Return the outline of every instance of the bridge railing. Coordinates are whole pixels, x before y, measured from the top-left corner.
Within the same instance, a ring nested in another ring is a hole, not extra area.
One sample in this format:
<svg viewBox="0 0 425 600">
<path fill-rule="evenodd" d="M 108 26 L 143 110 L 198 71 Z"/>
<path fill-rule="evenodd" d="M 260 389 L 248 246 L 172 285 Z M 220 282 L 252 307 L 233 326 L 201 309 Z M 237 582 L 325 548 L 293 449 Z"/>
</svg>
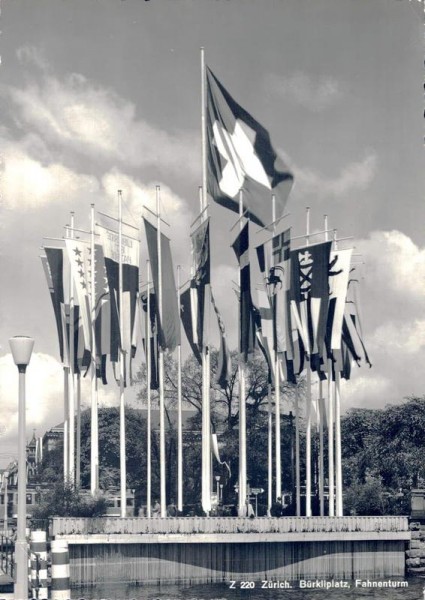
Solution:
<svg viewBox="0 0 425 600">
<path fill-rule="evenodd" d="M 399 516 L 379 516 L 373 517 L 346 516 L 342 517 L 308 517 L 256 518 L 252 519 L 241 517 L 191 517 L 143 518 L 139 517 L 122 519 L 118 517 L 86 518 L 73 518 L 57 517 L 53 518 L 51 532 L 53 536 L 60 535 L 119 534 L 188 534 L 217 533 L 224 534 L 247 533 L 287 533 L 332 532 L 404 532 L 409 530 L 407 517 Z"/>
</svg>

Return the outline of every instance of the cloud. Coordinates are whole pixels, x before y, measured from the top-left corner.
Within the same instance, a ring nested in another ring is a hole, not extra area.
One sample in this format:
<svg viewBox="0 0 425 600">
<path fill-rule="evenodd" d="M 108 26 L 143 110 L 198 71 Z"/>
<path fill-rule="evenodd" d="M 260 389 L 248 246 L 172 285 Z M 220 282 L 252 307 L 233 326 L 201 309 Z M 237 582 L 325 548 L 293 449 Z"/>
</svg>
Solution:
<svg viewBox="0 0 425 600">
<path fill-rule="evenodd" d="M 106 160 L 122 163 L 131 167 L 151 166 L 171 169 L 175 175 L 184 172 L 185 176 L 198 174 L 199 139 L 197 134 L 178 131 L 170 133 L 137 117 L 136 105 L 111 90 L 96 84 L 79 73 L 70 73 L 61 80 L 47 73 L 46 69 L 34 48 L 24 48 L 19 50 L 21 60 L 30 60 L 44 69 L 24 87 L 3 87 L 2 91 L 9 101 L 10 117 L 24 130 L 31 128 L 49 142 L 70 149 L 95 161 Z"/>
<path fill-rule="evenodd" d="M 374 231 L 367 238 L 355 242 L 356 252 L 360 252 L 365 265 L 357 270 L 357 276 L 360 281 L 362 319 L 363 323 L 364 340 L 373 365 L 372 369 L 354 367 L 351 381 L 344 386 L 345 406 L 381 407 L 388 403 L 400 402 L 407 394 L 422 396 L 423 392 L 423 380 L 421 371 L 416 366 L 425 363 L 425 322 L 423 308 L 423 299 L 425 295 L 425 248 L 418 247 L 410 238 L 400 231 Z"/>
<path fill-rule="evenodd" d="M 356 247 L 366 264 L 366 271 L 371 289 L 381 293 L 391 293 L 392 298 L 404 303 L 413 301 L 422 303 L 425 292 L 425 248 L 420 248 L 405 234 L 396 230 L 390 231 L 375 231 L 370 234 L 368 239 L 356 241 Z M 402 315 L 407 311 L 403 310 Z"/>
<path fill-rule="evenodd" d="M 141 226 L 141 215 L 152 221 L 152 215 L 143 208 L 147 207 L 151 212 L 156 213 L 156 183 L 145 183 L 115 169 L 105 174 L 102 178 L 102 188 L 105 193 L 105 199 L 108 204 L 109 214 L 116 215 L 117 209 L 117 190 L 121 189 L 123 193 L 123 200 L 125 205 L 123 209 L 123 218 L 135 226 Z M 170 226 L 163 224 L 162 232 L 172 240 L 174 268 L 180 263 L 187 264 L 190 253 L 190 224 L 194 218 L 185 200 L 181 198 L 166 185 L 162 183 L 160 186 L 161 216 Z M 144 231 L 141 236 L 144 244 Z M 143 271 L 146 265 L 141 265 Z"/>
<path fill-rule="evenodd" d="M 25 45 L 20 47 L 16 50 L 16 54 L 19 61 L 22 65 L 36 66 L 39 69 L 43 71 L 47 71 L 49 67 L 49 64 L 47 60 L 43 51 L 38 47 Z"/>
<path fill-rule="evenodd" d="M 33 428 L 37 429 L 37 435 L 41 435 L 48 428 L 63 421 L 63 373 L 61 364 L 51 356 L 41 353 L 33 353 L 26 375 L 26 429 L 28 438 Z M 17 451 L 18 425 L 18 372 L 10 353 L 0 356 L 0 412 L 2 416 L 3 429 L 1 433 L 2 448 L 16 455 Z"/>
<path fill-rule="evenodd" d="M 313 195 L 317 198 L 321 199 L 326 198 L 345 198 L 350 192 L 358 190 L 362 191 L 367 189 L 373 181 L 377 171 L 378 161 L 377 155 L 373 152 L 368 152 L 364 158 L 358 161 L 352 162 L 343 167 L 338 175 L 334 177 L 327 177 L 315 170 L 306 167 L 302 167 L 292 164 L 290 166 L 294 173 L 295 181 L 294 190 L 299 197 L 303 197 L 307 195 Z"/>
<path fill-rule="evenodd" d="M 331 107 L 340 102 L 344 95 L 341 84 L 336 79 L 329 77 L 314 78 L 302 72 L 296 72 L 292 76 L 284 78 L 278 76 L 274 74 L 270 74 L 266 77 L 265 86 L 267 90 L 275 93 L 284 98 L 286 98 L 308 110 L 316 113 L 321 112 Z"/>
<path fill-rule="evenodd" d="M 1 179 L 2 195 L 5 207 L 16 210 L 38 209 L 51 203 L 58 202 L 70 203 L 78 197 L 84 196 L 90 198 L 99 192 L 99 184 L 95 177 L 77 173 L 59 163 L 53 162 L 49 164 L 43 164 L 39 161 L 34 159 L 18 146 L 11 144 L 2 151 L 2 175 Z"/>
</svg>

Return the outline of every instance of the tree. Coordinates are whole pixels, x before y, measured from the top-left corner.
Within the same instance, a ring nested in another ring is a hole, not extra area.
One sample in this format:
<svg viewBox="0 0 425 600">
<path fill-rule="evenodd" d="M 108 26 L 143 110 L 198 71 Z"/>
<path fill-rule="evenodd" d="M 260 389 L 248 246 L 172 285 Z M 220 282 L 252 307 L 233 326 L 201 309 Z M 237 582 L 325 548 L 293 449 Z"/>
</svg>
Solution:
<svg viewBox="0 0 425 600">
<path fill-rule="evenodd" d="M 42 494 L 40 505 L 34 506 L 32 518 L 35 520 L 44 520 L 54 516 L 61 517 L 96 517 L 105 514 L 107 506 L 106 500 L 102 495 L 94 498 L 82 494 L 81 491 L 68 483 L 58 482 L 51 488 Z"/>
</svg>

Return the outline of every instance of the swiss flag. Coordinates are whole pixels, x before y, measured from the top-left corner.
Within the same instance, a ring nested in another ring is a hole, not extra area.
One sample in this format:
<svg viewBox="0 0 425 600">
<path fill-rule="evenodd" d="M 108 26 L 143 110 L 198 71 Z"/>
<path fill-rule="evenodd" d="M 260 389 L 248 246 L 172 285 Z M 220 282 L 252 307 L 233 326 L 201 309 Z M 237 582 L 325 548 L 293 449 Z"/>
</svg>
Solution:
<svg viewBox="0 0 425 600">
<path fill-rule="evenodd" d="M 252 221 L 261 226 L 269 225 L 272 220 L 272 194 L 276 195 L 276 217 L 282 216 L 293 181 L 293 176 L 286 165 L 277 155 L 271 144 L 269 133 L 245 110 L 237 104 L 211 71 L 207 68 L 207 141 L 208 163 L 207 191 L 216 202 L 236 212 L 239 210 L 239 193 L 242 188 L 244 209 Z"/>
</svg>

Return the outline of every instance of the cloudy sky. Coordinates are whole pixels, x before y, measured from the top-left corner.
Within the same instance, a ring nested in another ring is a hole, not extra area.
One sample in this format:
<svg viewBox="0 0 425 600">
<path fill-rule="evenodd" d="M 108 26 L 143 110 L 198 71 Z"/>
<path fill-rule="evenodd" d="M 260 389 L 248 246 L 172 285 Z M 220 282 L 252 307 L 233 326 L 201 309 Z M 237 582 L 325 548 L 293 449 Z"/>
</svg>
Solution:
<svg viewBox="0 0 425 600">
<path fill-rule="evenodd" d="M 73 0 L 3 0 L 1 13 L 0 66 L 1 229 L 0 346 L 0 465 L 16 454 L 17 406 L 17 373 L 9 354 L 8 337 L 19 334 L 31 335 L 37 340 L 28 374 L 28 435 L 36 427 L 38 436 L 62 419 L 62 375 L 52 309 L 39 257 L 43 237 L 61 237 L 74 209 L 77 227 L 88 227 L 91 202 L 101 211 L 117 214 L 116 189 L 123 189 L 126 220 L 138 225 L 144 204 L 153 208 L 155 185 L 161 184 L 164 218 L 169 222 L 175 262 L 182 265 L 184 279 L 188 276 L 189 228 L 198 210 L 198 186 L 201 182 L 200 135 L 200 45 L 205 47 L 207 63 L 231 94 L 269 130 L 275 147 L 291 167 L 297 180 L 287 205 L 294 236 L 305 232 L 305 208 L 310 205 L 312 230 L 322 230 L 324 213 L 340 236 L 352 236 L 361 267 L 363 326 L 374 368 L 357 369 L 343 393 L 343 406 L 377 407 L 400 401 L 409 394 L 424 394 L 422 366 L 425 362 L 425 220 L 423 152 L 423 60 L 421 2 L 405 0 L 152 0 Z M 229 300 L 232 279 L 236 279 L 236 264 L 230 246 L 235 215 L 218 206 L 212 206 L 213 282 L 217 303 L 227 324 L 231 346 L 236 346 L 236 304 Z M 111 385 L 101 394 L 101 402 L 117 403 L 117 389 Z"/>
</svg>

